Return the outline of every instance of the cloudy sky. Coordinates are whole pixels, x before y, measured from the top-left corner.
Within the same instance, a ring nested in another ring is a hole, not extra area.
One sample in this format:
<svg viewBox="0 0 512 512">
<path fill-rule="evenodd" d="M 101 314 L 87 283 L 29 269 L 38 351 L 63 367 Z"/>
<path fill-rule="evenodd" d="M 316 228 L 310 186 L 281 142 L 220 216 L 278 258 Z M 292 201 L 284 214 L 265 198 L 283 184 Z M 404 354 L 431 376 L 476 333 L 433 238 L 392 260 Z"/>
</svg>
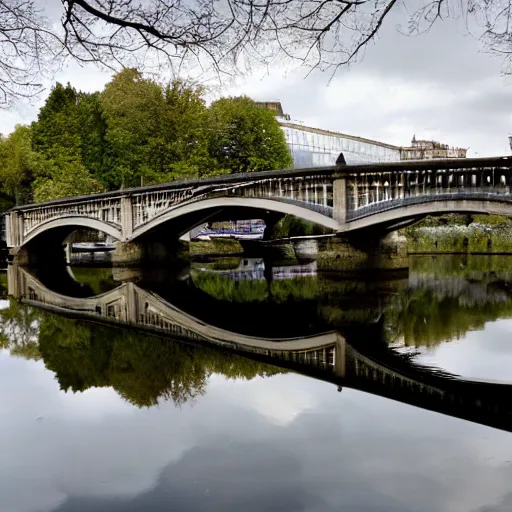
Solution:
<svg viewBox="0 0 512 512">
<path fill-rule="evenodd" d="M 387 20 L 378 40 L 368 48 L 363 60 L 347 69 L 341 70 L 329 84 L 329 75 L 318 73 L 304 80 L 305 71 L 288 72 L 286 76 L 278 69 L 266 74 L 256 72 L 251 76 L 214 94 L 247 94 L 258 100 L 280 100 L 286 112 L 304 124 L 374 139 L 398 145 L 407 145 L 415 133 L 418 138 L 433 138 L 456 146 L 469 148 L 468 156 L 509 155 L 508 136 L 511 132 L 512 78 L 502 77 L 500 60 L 485 53 L 477 40 L 465 32 L 462 23 L 450 20 L 439 23 L 427 34 L 417 37 L 407 37 L 399 34 L 396 27 L 406 20 L 399 10 Z M 110 78 L 110 73 L 71 65 L 58 75 L 56 79 L 86 91 L 99 90 Z M 18 123 L 28 123 L 35 119 L 38 106 L 24 104 L 8 112 L 0 111 L 0 132 L 7 133 Z"/>
</svg>

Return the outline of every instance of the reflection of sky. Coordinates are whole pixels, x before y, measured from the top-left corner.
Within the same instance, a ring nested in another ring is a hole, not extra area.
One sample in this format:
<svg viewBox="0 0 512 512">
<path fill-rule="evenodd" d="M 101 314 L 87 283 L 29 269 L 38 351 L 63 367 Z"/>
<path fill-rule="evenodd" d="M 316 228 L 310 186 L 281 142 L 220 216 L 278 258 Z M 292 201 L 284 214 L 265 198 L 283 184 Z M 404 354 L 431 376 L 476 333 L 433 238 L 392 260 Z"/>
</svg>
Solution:
<svg viewBox="0 0 512 512">
<path fill-rule="evenodd" d="M 340 511 L 510 511 L 509 491 L 512 474 L 512 435 L 347 389 L 338 394 L 334 386 L 295 375 L 284 375 L 245 382 L 213 376 L 206 395 L 178 409 L 168 402 L 151 409 L 137 409 L 124 403 L 111 389 L 94 389 L 75 395 L 59 391 L 53 374 L 44 369 L 43 363 L 0 356 L 0 492 L 0 510 L 12 512 L 134 512 L 207 510 L 216 511 Z"/>
<path fill-rule="evenodd" d="M 496 381 L 512 383 L 512 320 L 504 319 L 487 323 L 482 331 L 467 332 L 461 339 L 445 343 L 429 348 L 422 347 L 418 349 L 422 354 L 416 358 L 419 363 L 440 367 L 447 371 L 469 379 L 478 379 L 488 381 Z"/>
</svg>

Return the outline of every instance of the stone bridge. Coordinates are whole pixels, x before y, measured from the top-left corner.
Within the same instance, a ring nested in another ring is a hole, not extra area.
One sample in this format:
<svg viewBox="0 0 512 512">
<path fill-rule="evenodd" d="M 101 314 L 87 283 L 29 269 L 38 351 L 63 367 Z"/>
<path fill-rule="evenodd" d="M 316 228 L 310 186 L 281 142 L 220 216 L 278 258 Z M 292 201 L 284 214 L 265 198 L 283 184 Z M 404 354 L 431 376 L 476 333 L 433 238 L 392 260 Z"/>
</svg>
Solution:
<svg viewBox="0 0 512 512">
<path fill-rule="evenodd" d="M 378 357 L 352 345 L 346 337 L 334 331 L 298 338 L 259 338 L 236 333 L 207 324 L 174 306 L 154 293 L 145 290 L 133 283 L 125 283 L 113 290 L 94 297 L 78 298 L 61 295 L 50 290 L 26 270 L 16 265 L 9 265 L 8 270 L 8 284 L 9 294 L 24 303 L 70 317 L 139 329 L 184 342 L 213 344 L 286 368 L 344 387 L 349 387 L 441 413 L 512 432 L 512 404 L 510 400 L 512 386 L 497 384 L 466 381 L 446 375 L 441 375 L 403 360 L 390 351 Z"/>
<path fill-rule="evenodd" d="M 130 242 L 165 226 L 179 237 L 199 224 L 222 217 L 226 219 L 264 217 L 270 213 L 293 215 L 341 233 L 347 233 L 376 226 L 390 229 L 428 214 L 450 212 L 485 213 L 512 215 L 512 158 L 456 159 L 314 168 L 253 173 L 175 182 L 114 192 L 19 206 L 10 210 L 6 216 L 6 243 L 14 252 L 42 234 L 60 228 L 73 229 L 84 227 L 102 231 L 120 241 Z"/>
</svg>

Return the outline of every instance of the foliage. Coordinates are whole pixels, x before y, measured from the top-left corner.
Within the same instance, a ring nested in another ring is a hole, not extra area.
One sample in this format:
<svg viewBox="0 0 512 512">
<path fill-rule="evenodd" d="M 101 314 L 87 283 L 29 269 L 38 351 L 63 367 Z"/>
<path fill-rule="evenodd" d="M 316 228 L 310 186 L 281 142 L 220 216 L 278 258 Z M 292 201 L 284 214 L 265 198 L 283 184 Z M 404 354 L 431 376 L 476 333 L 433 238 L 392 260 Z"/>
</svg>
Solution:
<svg viewBox="0 0 512 512">
<path fill-rule="evenodd" d="M 2 319 L 0 335 L 0 348 L 8 348 L 13 355 L 43 360 L 47 368 L 55 372 L 61 389 L 80 392 L 92 387 L 113 387 L 125 400 L 139 407 L 149 407 L 168 400 L 180 405 L 205 393 L 209 378 L 214 373 L 220 373 L 228 378 L 245 379 L 270 376 L 280 372 L 277 368 L 213 349 L 176 343 L 170 340 L 139 333 L 132 329 L 122 329 L 75 320 L 30 308 L 11 299 L 10 307 L 0 312 Z"/>
<path fill-rule="evenodd" d="M 107 124 L 106 138 L 108 142 L 110 151 L 110 161 L 103 179 L 106 183 L 117 188 L 121 187 L 141 185 L 145 174 L 151 171 L 148 160 L 156 140 L 160 134 L 164 102 L 161 87 L 151 80 L 144 79 L 140 73 L 132 69 L 126 69 L 115 76 L 106 86 L 101 95 L 101 103 Z"/>
<path fill-rule="evenodd" d="M 264 301 L 268 299 L 268 283 L 264 280 L 242 280 L 238 281 L 219 275 L 208 272 L 200 272 L 194 275 L 194 284 L 199 288 L 211 296 L 219 300 L 233 302 L 247 303 Z"/>
<path fill-rule="evenodd" d="M 101 133 L 104 128 L 94 121 L 98 117 L 96 96 L 79 93 L 68 84 L 67 86 L 57 83 L 51 92 L 44 106 L 40 109 L 37 122 L 32 123 L 32 145 L 39 157 L 36 179 L 33 184 L 34 200 L 41 201 L 102 191 L 102 187 L 94 177 L 92 172 L 85 166 L 86 161 L 94 170 L 100 166 L 92 158 L 101 147 Z"/>
<path fill-rule="evenodd" d="M 249 97 L 223 98 L 211 104 L 209 115 L 209 154 L 216 159 L 218 167 L 233 173 L 279 169 L 291 167 L 292 161 L 290 153 L 286 144 L 284 135 L 271 110 L 259 107 Z"/>
<path fill-rule="evenodd" d="M 38 339 L 40 315 L 36 309 L 24 306 L 13 299 L 9 298 L 9 305 L 4 309 L 0 310 L 0 348 L 8 349 L 12 355 L 38 360 L 40 356 L 38 345 Z"/>
<path fill-rule="evenodd" d="M 408 244 L 409 252 L 454 253 L 512 253 L 512 224 L 498 217 L 491 217 L 491 225 L 474 222 L 467 225 L 449 225 L 433 227 L 419 227 L 408 232 Z"/>
<path fill-rule="evenodd" d="M 44 173 L 36 178 L 33 184 L 35 201 L 39 202 L 79 195 L 84 195 L 102 191 L 102 187 L 90 174 L 83 164 L 75 157 L 68 157 L 65 155 L 55 155 L 54 158 L 44 161 Z"/>
<path fill-rule="evenodd" d="M 196 286 L 218 300 L 241 303 L 260 302 L 271 298 L 273 303 L 283 303 L 291 301 L 298 301 L 319 300 L 328 298 L 330 293 L 344 290 L 344 283 L 339 283 L 315 277 L 298 277 L 290 279 L 275 280 L 268 284 L 266 280 L 236 280 L 211 272 L 194 272 L 193 279 Z"/>
<path fill-rule="evenodd" d="M 10 135 L 4 138 L 0 134 L 0 211 L 4 211 L 8 208 L 16 204 L 22 204 L 31 201 L 31 184 L 37 171 L 39 161 L 37 153 L 32 150 L 32 135 L 30 127 L 18 125 Z"/>
<path fill-rule="evenodd" d="M 429 346 L 452 340 L 459 339 L 469 331 L 479 330 L 483 328 L 486 322 L 493 321 L 499 318 L 512 318 L 512 297 L 502 301 L 500 296 L 494 299 L 491 295 L 480 301 L 465 301 L 460 298 L 447 295 L 441 296 L 432 290 L 424 289 L 420 289 L 398 295 L 386 311 L 385 321 L 388 329 L 388 341 L 392 342 L 401 341 L 407 346 Z"/>
<path fill-rule="evenodd" d="M 0 138 L 0 199 L 5 195 L 6 209 L 16 203 L 48 200 L 109 190 L 171 181 L 176 179 L 218 175 L 228 172 L 277 169 L 291 165 L 291 158 L 282 132 L 271 111 L 259 108 L 249 98 L 231 98 L 215 102 L 209 109 L 206 105 L 203 88 L 179 79 L 163 85 L 145 77 L 134 69 L 125 69 L 113 77 L 102 92 L 89 94 L 77 91 L 73 86 L 57 83 L 52 89 L 35 122 L 30 127 L 20 126 L 7 138 Z"/>
</svg>

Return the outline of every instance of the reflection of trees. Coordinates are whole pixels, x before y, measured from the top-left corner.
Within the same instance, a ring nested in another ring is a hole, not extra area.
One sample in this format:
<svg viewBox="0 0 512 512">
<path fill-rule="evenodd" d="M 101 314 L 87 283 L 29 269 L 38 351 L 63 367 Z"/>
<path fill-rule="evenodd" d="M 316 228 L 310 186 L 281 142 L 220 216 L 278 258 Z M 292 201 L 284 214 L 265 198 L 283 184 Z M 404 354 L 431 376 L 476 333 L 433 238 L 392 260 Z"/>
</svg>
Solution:
<svg viewBox="0 0 512 512">
<path fill-rule="evenodd" d="M 218 300 L 240 303 L 247 302 L 259 302 L 267 300 L 277 303 L 282 303 L 294 300 L 301 301 L 327 299 L 334 294 L 339 295 L 364 290 L 366 285 L 352 281 L 335 281 L 323 278 L 319 276 L 295 277 L 290 279 L 274 280 L 269 284 L 266 280 L 235 280 L 225 276 L 207 272 L 194 273 L 193 281 L 195 285 L 203 291 Z"/>
<path fill-rule="evenodd" d="M 276 368 L 237 356 L 204 347 L 198 347 L 175 343 L 169 340 L 122 329 L 79 321 L 36 310 L 13 302 L 16 306 L 11 313 L 14 331 L 24 332 L 24 337 L 13 338 L 7 346 L 14 353 L 30 357 L 25 340 L 28 334 L 22 328 L 27 325 L 26 320 L 33 318 L 34 331 L 30 333 L 30 339 L 42 357 L 47 368 L 55 372 L 62 390 L 83 391 L 91 387 L 102 387 L 111 386 L 127 401 L 140 407 L 149 407 L 167 399 L 180 404 L 203 394 L 211 374 L 220 373 L 229 378 L 251 379 L 257 376 L 268 376 L 280 372 Z"/>
<path fill-rule="evenodd" d="M 72 271 L 77 281 L 80 283 L 89 285 L 95 296 L 111 290 L 119 286 L 119 283 L 114 280 L 112 276 L 112 268 L 100 268 L 82 267 L 76 266 L 78 267 L 72 267 Z"/>
<path fill-rule="evenodd" d="M 433 290 L 420 288 L 397 296 L 385 310 L 385 320 L 388 342 L 402 342 L 409 346 L 425 346 L 436 345 L 442 342 L 460 338 L 470 331 L 482 329 L 486 322 L 493 321 L 503 317 L 512 317 L 512 296 L 503 301 L 496 301 L 491 294 L 488 301 L 463 301 L 460 297 L 446 296 L 441 296 Z"/>
<path fill-rule="evenodd" d="M 410 262 L 410 272 L 420 276 L 423 274 L 432 278 L 439 278 L 456 277 L 468 279 L 481 279 L 492 275 L 510 279 L 512 276 L 512 270 L 510 264 L 510 256 L 504 255 L 475 255 L 438 254 L 418 257 L 411 257 Z"/>
<path fill-rule="evenodd" d="M 9 306 L 0 311 L 0 348 L 8 349 L 12 355 L 24 357 L 28 359 L 40 359 L 40 354 L 38 348 L 38 339 L 40 312 L 32 308 L 21 305 L 13 299 L 9 299 Z"/>
<path fill-rule="evenodd" d="M 320 276 L 295 277 L 290 279 L 274 280 L 269 284 L 264 280 L 239 280 L 231 279 L 225 276 L 207 272 L 194 273 L 193 281 L 195 285 L 206 293 L 219 300 L 234 302 L 257 302 L 267 300 L 278 303 L 286 302 L 291 300 L 302 301 L 327 299 L 333 295 L 337 296 L 365 292 L 367 288 L 367 283 L 347 280 L 337 281 L 326 279 Z"/>
<path fill-rule="evenodd" d="M 264 318 L 273 313 L 285 315 L 290 312 L 295 315 L 294 325 L 303 320 L 312 324 L 316 322 L 319 328 L 330 329 L 348 323 L 362 323 L 371 322 L 378 318 L 383 304 L 391 293 L 395 293 L 406 283 L 399 280 L 384 281 L 342 280 L 337 280 L 321 275 L 313 277 L 299 277 L 282 280 L 274 280 L 269 284 L 264 280 L 237 280 L 207 272 L 194 274 L 194 285 L 217 301 L 225 301 L 233 304 L 232 309 L 238 304 L 247 304 L 255 314 L 262 303 L 267 302 L 272 305 L 280 305 L 279 309 L 273 308 L 269 311 L 260 310 Z"/>
</svg>

